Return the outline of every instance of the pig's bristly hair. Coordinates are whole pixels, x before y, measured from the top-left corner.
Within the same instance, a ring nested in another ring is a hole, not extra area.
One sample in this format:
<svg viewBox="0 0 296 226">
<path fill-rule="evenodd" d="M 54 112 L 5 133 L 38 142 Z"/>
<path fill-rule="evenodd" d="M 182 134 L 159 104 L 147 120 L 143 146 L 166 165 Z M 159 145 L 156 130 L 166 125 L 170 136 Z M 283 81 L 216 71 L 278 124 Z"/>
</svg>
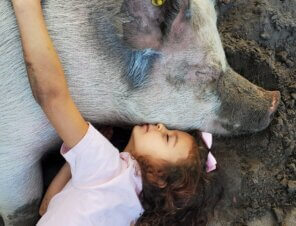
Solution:
<svg viewBox="0 0 296 226">
<path fill-rule="evenodd" d="M 124 75 L 128 81 L 130 86 L 133 88 L 138 88 L 143 86 L 148 80 L 148 75 L 150 72 L 153 66 L 154 61 L 160 56 L 160 53 L 152 49 L 146 49 L 142 50 L 134 50 L 128 51 L 126 59 L 126 69 L 124 73 Z"/>
</svg>

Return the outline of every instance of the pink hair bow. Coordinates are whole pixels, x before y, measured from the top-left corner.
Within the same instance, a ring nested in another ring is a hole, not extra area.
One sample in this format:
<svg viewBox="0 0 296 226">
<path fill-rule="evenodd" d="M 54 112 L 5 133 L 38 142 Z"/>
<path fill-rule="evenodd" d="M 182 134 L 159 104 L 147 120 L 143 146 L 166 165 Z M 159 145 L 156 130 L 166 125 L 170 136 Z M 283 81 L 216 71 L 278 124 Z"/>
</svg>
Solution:
<svg viewBox="0 0 296 226">
<path fill-rule="evenodd" d="M 216 169 L 216 166 L 217 162 L 215 158 L 210 151 L 208 154 L 206 165 L 206 172 L 208 173 Z M 212 146 L 212 134 L 204 132 L 203 133 L 202 131 L 201 136 L 208 149 L 210 149 Z"/>
</svg>

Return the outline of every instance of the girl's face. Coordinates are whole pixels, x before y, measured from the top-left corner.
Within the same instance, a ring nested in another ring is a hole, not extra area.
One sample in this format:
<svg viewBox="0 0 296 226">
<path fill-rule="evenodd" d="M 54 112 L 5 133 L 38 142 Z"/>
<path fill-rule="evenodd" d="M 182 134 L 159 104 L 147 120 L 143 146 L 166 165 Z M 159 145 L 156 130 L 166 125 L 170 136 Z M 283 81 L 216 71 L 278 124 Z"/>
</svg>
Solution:
<svg viewBox="0 0 296 226">
<path fill-rule="evenodd" d="M 186 159 L 188 156 L 193 144 L 193 137 L 187 133 L 181 131 L 175 130 L 169 130 L 162 124 L 153 125 L 151 124 L 147 124 L 142 126 L 138 126 L 138 125 L 133 128 L 131 136 L 128 144 L 124 151 L 130 152 L 132 155 L 145 156 L 151 156 L 152 158 L 165 160 L 171 163 L 176 163 L 177 161 Z"/>
</svg>

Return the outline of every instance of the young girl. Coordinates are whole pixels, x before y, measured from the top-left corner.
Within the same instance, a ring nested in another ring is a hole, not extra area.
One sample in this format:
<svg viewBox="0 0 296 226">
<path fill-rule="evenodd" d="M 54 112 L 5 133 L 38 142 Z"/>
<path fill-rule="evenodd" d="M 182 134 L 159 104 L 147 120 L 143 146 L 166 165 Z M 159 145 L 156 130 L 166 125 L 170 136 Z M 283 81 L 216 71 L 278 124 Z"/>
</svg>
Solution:
<svg viewBox="0 0 296 226">
<path fill-rule="evenodd" d="M 219 199 L 222 192 L 222 186 L 217 182 L 217 176 L 215 172 L 208 173 L 215 168 L 215 162 L 211 162 L 211 157 L 201 143 L 197 144 L 192 136 L 184 132 L 173 130 L 168 130 L 163 124 L 138 126 L 134 127 L 128 144 L 121 154 L 117 149 L 89 123 L 85 122 L 70 96 L 62 67 L 47 31 L 43 17 L 40 0 L 12 0 L 19 26 L 28 75 L 34 97 L 63 141 L 61 152 L 67 162 L 54 180 L 48 191 L 42 206 L 41 213 L 45 213 L 37 225 L 62 226 L 75 226 L 100 225 L 104 226 L 147 225 L 206 225 L 208 212 L 213 209 Z M 48 207 L 46 200 L 50 200 Z"/>
</svg>

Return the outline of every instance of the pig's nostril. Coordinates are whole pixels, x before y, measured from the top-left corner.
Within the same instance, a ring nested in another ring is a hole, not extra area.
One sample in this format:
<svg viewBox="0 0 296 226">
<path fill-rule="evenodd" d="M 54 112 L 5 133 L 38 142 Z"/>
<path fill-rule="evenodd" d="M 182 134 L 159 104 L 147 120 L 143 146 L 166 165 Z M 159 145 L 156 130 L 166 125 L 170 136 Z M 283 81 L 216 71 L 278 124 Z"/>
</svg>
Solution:
<svg viewBox="0 0 296 226">
<path fill-rule="evenodd" d="M 271 117 L 276 110 L 279 104 L 280 98 L 280 92 L 278 91 L 272 91 L 271 94 L 272 94 L 272 98 L 271 107 L 270 106 L 269 111 L 271 115 Z"/>
</svg>

